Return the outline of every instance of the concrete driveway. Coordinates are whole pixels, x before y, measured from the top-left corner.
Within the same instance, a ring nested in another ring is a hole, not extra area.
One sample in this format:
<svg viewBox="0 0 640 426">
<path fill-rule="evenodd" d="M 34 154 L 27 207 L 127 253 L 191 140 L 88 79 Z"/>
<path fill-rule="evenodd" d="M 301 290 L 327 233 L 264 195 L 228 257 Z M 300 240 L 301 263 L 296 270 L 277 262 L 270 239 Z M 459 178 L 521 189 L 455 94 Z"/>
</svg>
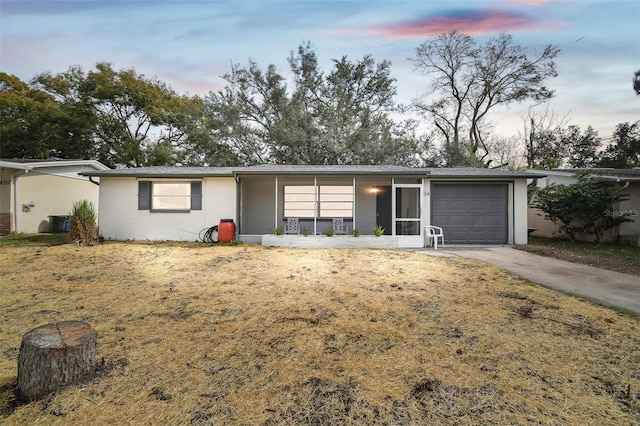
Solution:
<svg viewBox="0 0 640 426">
<path fill-rule="evenodd" d="M 606 270 L 589 266 L 541 256 L 507 247 L 446 247 L 438 250 L 426 250 L 422 253 L 444 256 L 453 256 L 470 258 L 482 261 L 518 275 L 528 280 L 552 289 L 594 300 L 605 305 L 622 308 L 640 314 L 640 277 Z"/>
</svg>

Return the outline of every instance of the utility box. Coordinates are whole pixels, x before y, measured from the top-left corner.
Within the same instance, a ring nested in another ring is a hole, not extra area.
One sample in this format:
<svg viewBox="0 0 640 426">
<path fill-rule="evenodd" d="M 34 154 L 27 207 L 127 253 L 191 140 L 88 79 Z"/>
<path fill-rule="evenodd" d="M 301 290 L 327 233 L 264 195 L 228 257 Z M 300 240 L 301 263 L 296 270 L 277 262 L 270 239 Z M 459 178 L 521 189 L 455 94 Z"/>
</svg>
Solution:
<svg viewBox="0 0 640 426">
<path fill-rule="evenodd" d="M 62 216 L 52 215 L 49 216 L 50 228 L 50 233 L 57 233 L 68 232 L 69 228 L 68 221 L 68 216 Z"/>
</svg>

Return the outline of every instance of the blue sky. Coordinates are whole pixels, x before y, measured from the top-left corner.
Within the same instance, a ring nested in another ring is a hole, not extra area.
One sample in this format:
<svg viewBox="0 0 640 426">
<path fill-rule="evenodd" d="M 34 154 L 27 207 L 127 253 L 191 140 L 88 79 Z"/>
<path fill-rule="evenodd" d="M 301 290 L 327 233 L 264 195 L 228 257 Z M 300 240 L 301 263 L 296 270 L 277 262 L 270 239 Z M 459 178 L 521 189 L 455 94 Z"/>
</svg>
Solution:
<svg viewBox="0 0 640 426">
<path fill-rule="evenodd" d="M 134 67 L 138 73 L 161 79 L 179 92 L 202 95 L 219 89 L 224 83 L 220 76 L 229 70 L 231 63 L 246 64 L 250 57 L 264 68 L 272 63 L 286 74 L 288 54 L 303 42 L 310 41 L 315 47 L 322 66 L 328 70 L 332 59 L 344 56 L 357 60 L 370 53 L 376 60 L 390 59 L 398 90 L 397 102 L 407 103 L 428 89 L 428 78 L 414 71 L 410 58 L 418 45 L 428 37 L 453 29 L 482 38 L 504 32 L 513 34 L 515 42 L 535 51 L 553 43 L 562 49 L 557 61 L 559 77 L 548 82 L 557 95 L 551 102 L 551 109 L 559 115 L 569 114 L 570 123 L 582 127 L 593 126 L 602 138 L 609 138 L 617 123 L 640 120 L 640 98 L 632 90 L 633 73 L 640 68 L 640 0 L 468 0 L 464 1 L 388 0 L 313 0 L 159 1 L 131 0 L 21 1 L 0 0 L 0 70 L 27 81 L 40 72 L 62 72 L 72 65 L 81 65 L 87 72 L 98 62 L 111 62 L 116 69 Z M 528 104 L 514 104 L 491 115 L 496 134 L 511 136 L 521 131 Z"/>
</svg>

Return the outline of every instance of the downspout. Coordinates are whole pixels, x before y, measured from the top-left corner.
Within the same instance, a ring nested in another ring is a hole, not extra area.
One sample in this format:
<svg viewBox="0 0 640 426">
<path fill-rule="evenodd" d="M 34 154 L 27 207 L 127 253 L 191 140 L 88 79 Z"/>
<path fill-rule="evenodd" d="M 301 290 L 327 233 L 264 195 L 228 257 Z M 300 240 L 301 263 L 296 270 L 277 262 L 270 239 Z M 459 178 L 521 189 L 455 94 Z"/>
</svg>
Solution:
<svg viewBox="0 0 640 426">
<path fill-rule="evenodd" d="M 234 179 L 236 184 L 236 212 L 237 232 L 238 240 L 241 234 L 243 226 L 242 220 L 243 216 L 243 211 L 244 205 L 243 207 L 242 192 L 243 190 L 242 185 L 243 183 L 236 174 Z"/>
<path fill-rule="evenodd" d="M 89 176 L 89 181 L 94 184 L 98 186 L 100 186 L 99 182 L 97 182 L 93 180 L 93 176 Z"/>
</svg>

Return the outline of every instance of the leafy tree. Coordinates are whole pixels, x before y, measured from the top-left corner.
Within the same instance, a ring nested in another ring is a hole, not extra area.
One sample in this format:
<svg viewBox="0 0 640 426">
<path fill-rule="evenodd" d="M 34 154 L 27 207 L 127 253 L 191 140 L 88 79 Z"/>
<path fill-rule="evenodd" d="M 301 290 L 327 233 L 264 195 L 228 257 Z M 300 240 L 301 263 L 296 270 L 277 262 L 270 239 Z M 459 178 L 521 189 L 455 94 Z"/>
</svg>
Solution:
<svg viewBox="0 0 640 426">
<path fill-rule="evenodd" d="M 89 100 L 78 91 L 78 86 L 82 83 L 84 76 L 79 67 L 72 67 L 66 72 L 61 74 L 62 78 L 54 78 L 48 74 L 42 74 L 34 78 L 31 82 L 31 87 L 48 95 L 55 101 L 61 113 L 58 118 L 58 136 L 61 140 L 57 147 L 52 150 L 53 156 L 60 158 L 95 158 L 94 132 L 97 121 L 96 115 Z"/>
<path fill-rule="evenodd" d="M 534 168 L 545 169 L 552 169 L 561 167 L 566 153 L 566 149 L 560 142 L 561 129 L 554 130 L 543 130 L 538 132 L 535 136 L 535 140 L 536 146 L 535 151 L 530 158 Z"/>
<path fill-rule="evenodd" d="M 446 151 L 461 153 L 459 157 L 452 156 L 451 161 L 474 161 L 473 157 L 482 161 L 490 154 L 486 142 L 486 122 L 490 111 L 495 107 L 529 99 L 540 101 L 552 98 L 553 92 L 544 85 L 547 79 L 557 75 L 554 59 L 559 53 L 559 49 L 552 45 L 546 46 L 543 51 L 531 59 L 523 47 L 514 43 L 511 35 L 503 34 L 490 39 L 483 45 L 479 46 L 472 36 L 462 34 L 454 30 L 429 39 L 419 46 L 413 59 L 417 70 L 425 74 L 435 74 L 428 96 L 415 101 L 416 108 L 431 117 L 443 140 Z"/>
<path fill-rule="evenodd" d="M 601 154 L 598 163 L 599 167 L 626 168 L 640 167 L 640 120 L 632 124 L 628 123 L 619 123 L 613 134 L 612 141 Z"/>
<path fill-rule="evenodd" d="M 561 135 L 560 144 L 566 148 L 567 152 L 567 161 L 570 167 L 575 168 L 587 168 L 594 167 L 597 163 L 598 156 L 596 151 L 599 147 L 599 143 L 598 133 L 590 126 L 582 133 L 580 127 L 575 125 L 570 125 Z"/>
<path fill-rule="evenodd" d="M 567 116 L 559 117 L 552 113 L 547 108 L 543 114 L 537 114 L 531 109 L 525 123 L 525 138 L 527 165 L 528 168 L 551 169 L 566 166 L 573 168 L 589 168 L 598 165 L 598 156 L 597 151 L 600 146 L 598 134 L 591 126 L 583 132 L 578 125 L 567 125 Z"/>
<path fill-rule="evenodd" d="M 215 139 L 209 129 L 209 123 L 207 117 L 207 104 L 201 97 L 193 97 L 186 102 L 181 109 L 181 113 L 174 122 L 175 127 L 181 129 L 184 133 L 186 138 L 181 145 L 179 160 L 183 165 L 199 166 L 203 165 L 230 166 L 239 165 L 238 159 L 229 148 Z"/>
<path fill-rule="evenodd" d="M 177 143 L 184 134 L 175 131 L 168 113 L 176 106 L 178 95 L 162 82 L 148 79 L 136 73 L 134 69 L 114 71 L 109 63 L 98 63 L 95 71 L 89 71 L 82 87 L 83 94 L 90 98 L 98 117 L 96 133 L 98 145 L 98 158 L 106 164 L 133 167 L 150 165 L 145 152 L 149 145 L 154 142 L 153 137 L 158 134 L 158 139 L 167 144 Z"/>
<path fill-rule="evenodd" d="M 231 71 L 222 77 L 229 83 L 226 87 L 217 93 L 211 93 L 207 99 L 207 120 L 215 139 L 226 146 L 245 164 L 255 164 L 268 162 L 271 154 L 269 148 L 275 146 L 279 133 L 285 133 L 292 136 L 301 131 L 298 120 L 286 120 L 286 115 L 292 111 L 286 108 L 288 104 L 284 79 L 277 71 L 274 65 L 270 65 L 264 73 L 254 61 L 250 61 L 248 67 L 244 68 L 238 65 L 233 65 Z M 288 123 L 291 127 L 291 133 L 283 132 Z"/>
<path fill-rule="evenodd" d="M 633 85 L 634 90 L 636 93 L 636 95 L 640 95 L 640 70 L 639 70 L 637 71 L 636 71 L 634 76 Z"/>
<path fill-rule="evenodd" d="M 91 158 L 93 154 L 93 147 L 91 139 L 91 127 L 93 122 L 91 113 L 81 105 L 66 105 L 36 85 L 30 86 L 14 76 L 0 72 L 0 133 L 2 137 L 2 156 L 20 158 Z"/>
<path fill-rule="evenodd" d="M 567 234 L 574 242 L 578 233 L 595 235 L 595 242 L 599 243 L 604 232 L 622 223 L 632 221 L 628 217 L 614 214 L 616 204 L 629 198 L 627 194 L 622 194 L 619 189 L 612 185 L 594 180 L 586 174 L 579 174 L 577 183 L 570 185 L 551 185 L 538 191 L 534 198 L 533 206 L 541 210 L 545 219 L 550 220 L 559 225 L 559 229 Z"/>
<path fill-rule="evenodd" d="M 52 100 L 44 94 L 32 90 L 23 82 L 15 76 L 0 72 L 0 130 L 2 138 L 1 148 L 3 157 L 26 158 L 24 157 L 45 158 L 50 154 L 42 137 L 45 132 L 41 127 L 43 115 L 42 111 L 55 106 Z"/>
<path fill-rule="evenodd" d="M 201 99 L 181 96 L 163 82 L 137 74 L 134 69 L 114 70 L 109 63 L 98 63 L 94 69 L 85 74 L 80 67 L 72 67 L 66 72 L 55 75 L 48 73 L 37 75 L 33 85 L 56 101 L 61 109 L 76 119 L 68 123 L 70 135 L 76 132 L 83 136 L 83 146 L 90 145 L 96 158 L 110 167 L 121 166 L 129 167 L 176 164 L 186 159 L 191 163 L 208 160 L 200 154 L 200 158 L 195 154 L 204 152 L 193 148 L 202 146 L 202 115 L 203 107 Z M 207 152 L 211 152 L 213 148 L 209 147 Z"/>
<path fill-rule="evenodd" d="M 427 138 L 417 136 L 417 123 L 410 121 L 396 123 L 391 116 L 395 109 L 394 98 L 396 91 L 388 60 L 377 63 L 370 55 L 354 62 L 345 57 L 333 61 L 333 68 L 326 74 L 320 69 L 315 52 L 308 42 L 289 56 L 289 66 L 292 76 L 288 78 L 279 73 L 273 64 L 264 71 L 252 60 L 246 68 L 236 64 L 223 78 L 229 83 L 224 89 L 208 96 L 207 120 L 214 139 L 226 146 L 245 164 L 271 162 L 297 164 L 378 164 L 392 161 L 401 164 L 415 164 L 421 161 L 418 155 L 428 143 Z M 294 82 L 290 88 L 286 81 Z"/>
</svg>

